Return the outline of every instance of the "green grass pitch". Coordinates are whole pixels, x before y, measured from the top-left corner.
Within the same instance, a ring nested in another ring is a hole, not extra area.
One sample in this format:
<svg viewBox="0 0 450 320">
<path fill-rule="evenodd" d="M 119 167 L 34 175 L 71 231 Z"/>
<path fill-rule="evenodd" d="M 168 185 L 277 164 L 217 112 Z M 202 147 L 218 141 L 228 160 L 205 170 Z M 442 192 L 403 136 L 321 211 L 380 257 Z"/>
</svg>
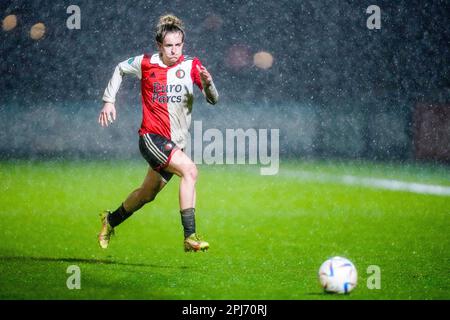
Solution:
<svg viewBox="0 0 450 320">
<path fill-rule="evenodd" d="M 227 300 L 247 299 L 280 300 L 327 299 L 450 299 L 450 196 L 387 190 L 358 185 L 345 185 L 331 178 L 345 175 L 372 177 L 446 186 L 450 186 L 450 175 L 448 167 L 412 165 L 406 166 L 357 162 L 347 163 L 317 162 L 282 162 L 279 176 L 261 176 L 257 166 L 199 166 L 200 173 L 197 188 L 197 230 L 211 245 L 209 252 L 183 253 L 181 221 L 178 210 L 178 180 L 175 176 L 154 202 L 144 207 L 116 229 L 116 234 L 107 250 L 99 249 L 96 238 L 100 225 L 98 214 L 104 209 L 115 209 L 134 188 L 139 186 L 147 170 L 144 161 L 42 162 L 6 161 L 0 163 L 0 299 L 204 299 Z M 318 283 L 317 271 L 323 261 L 336 254 L 354 261 L 358 271 L 358 286 L 349 296 L 324 294 Z M 68 290 L 66 283 L 71 274 L 66 272 L 70 265 L 79 266 L 81 274 L 81 289 Z M 371 274 L 366 271 L 370 265 L 379 266 L 381 273 L 381 289 L 369 289 L 367 283 Z M 302 179 L 302 173 L 307 172 L 310 177 L 327 175 L 328 179 Z"/>
</svg>

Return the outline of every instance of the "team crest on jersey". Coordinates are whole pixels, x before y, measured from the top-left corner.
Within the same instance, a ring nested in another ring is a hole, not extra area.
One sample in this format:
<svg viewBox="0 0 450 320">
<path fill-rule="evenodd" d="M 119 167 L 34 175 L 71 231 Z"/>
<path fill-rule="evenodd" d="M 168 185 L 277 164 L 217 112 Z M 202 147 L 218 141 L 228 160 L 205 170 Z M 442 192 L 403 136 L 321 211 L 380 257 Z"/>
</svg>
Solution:
<svg viewBox="0 0 450 320">
<path fill-rule="evenodd" d="M 177 78 L 181 79 L 184 78 L 185 74 L 184 70 L 180 69 L 178 69 L 175 74 Z"/>
</svg>

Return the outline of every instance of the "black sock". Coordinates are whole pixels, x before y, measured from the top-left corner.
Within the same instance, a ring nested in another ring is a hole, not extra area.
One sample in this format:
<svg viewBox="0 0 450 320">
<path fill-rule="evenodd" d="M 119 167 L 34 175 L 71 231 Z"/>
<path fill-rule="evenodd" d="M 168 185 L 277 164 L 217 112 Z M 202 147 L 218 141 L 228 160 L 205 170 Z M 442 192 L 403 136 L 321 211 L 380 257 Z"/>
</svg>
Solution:
<svg viewBox="0 0 450 320">
<path fill-rule="evenodd" d="M 196 232 L 195 221 L 195 208 L 189 208 L 180 211 L 181 215 L 182 224 L 184 229 L 184 237 L 186 238 L 192 234 Z"/>
<path fill-rule="evenodd" d="M 108 221 L 111 227 L 114 227 L 120 224 L 128 218 L 133 214 L 133 212 L 129 213 L 124 209 L 123 204 L 121 206 L 112 213 L 108 215 Z"/>
</svg>

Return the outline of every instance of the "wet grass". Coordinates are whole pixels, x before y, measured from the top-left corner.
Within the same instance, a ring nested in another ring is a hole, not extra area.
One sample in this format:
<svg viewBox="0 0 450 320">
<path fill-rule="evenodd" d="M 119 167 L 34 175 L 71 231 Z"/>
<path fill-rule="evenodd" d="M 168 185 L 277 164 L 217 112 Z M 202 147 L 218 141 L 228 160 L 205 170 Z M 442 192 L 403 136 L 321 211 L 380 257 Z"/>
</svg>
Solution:
<svg viewBox="0 0 450 320">
<path fill-rule="evenodd" d="M 98 214 L 105 208 L 115 209 L 134 187 L 140 184 L 147 169 L 143 162 L 103 162 L 21 161 L 0 163 L 0 299 L 217 299 L 221 300 L 252 299 L 286 300 L 313 299 L 450 299 L 448 268 L 450 264 L 450 197 L 412 193 L 306 181 L 284 175 L 260 176 L 258 167 L 240 166 L 201 166 L 197 190 L 197 229 L 212 245 L 207 253 L 183 253 L 182 231 L 178 209 L 178 178 L 174 178 L 153 203 L 149 204 L 116 229 L 116 236 L 107 250 L 100 250 L 96 241 L 99 224 Z M 361 162 L 344 165 L 329 163 L 291 163 L 281 164 L 281 169 L 305 171 L 320 174 L 351 174 L 446 185 L 450 178 L 448 168 L 416 165 L 407 168 L 386 164 L 369 164 Z M 318 283 L 317 272 L 323 260 L 335 255 L 345 256 L 354 262 L 359 272 L 358 286 L 349 296 L 324 295 Z M 78 266 L 81 273 L 81 290 L 69 290 L 66 284 L 69 277 L 68 267 Z M 367 282 L 372 274 L 367 272 L 370 265 L 379 265 L 381 272 L 381 289 L 368 289 Z"/>
</svg>

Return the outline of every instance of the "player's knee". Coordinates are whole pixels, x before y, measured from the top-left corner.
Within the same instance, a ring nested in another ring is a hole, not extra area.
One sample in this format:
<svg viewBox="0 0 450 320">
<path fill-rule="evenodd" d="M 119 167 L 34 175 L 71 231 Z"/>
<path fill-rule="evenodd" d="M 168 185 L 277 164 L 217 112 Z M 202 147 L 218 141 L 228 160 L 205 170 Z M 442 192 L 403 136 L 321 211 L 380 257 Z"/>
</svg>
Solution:
<svg viewBox="0 0 450 320">
<path fill-rule="evenodd" d="M 156 195 L 148 195 L 146 196 L 141 200 L 145 203 L 143 204 L 151 202 L 156 198 Z"/>
<path fill-rule="evenodd" d="M 195 164 L 193 164 L 186 168 L 186 169 L 184 173 L 184 177 L 195 182 L 197 180 L 198 176 L 198 172 L 197 168 Z"/>
<path fill-rule="evenodd" d="M 140 199 L 143 205 L 144 204 L 145 204 L 153 201 L 156 197 L 157 193 L 155 192 L 148 193 L 150 192 L 143 190 L 142 189 Z"/>
</svg>

